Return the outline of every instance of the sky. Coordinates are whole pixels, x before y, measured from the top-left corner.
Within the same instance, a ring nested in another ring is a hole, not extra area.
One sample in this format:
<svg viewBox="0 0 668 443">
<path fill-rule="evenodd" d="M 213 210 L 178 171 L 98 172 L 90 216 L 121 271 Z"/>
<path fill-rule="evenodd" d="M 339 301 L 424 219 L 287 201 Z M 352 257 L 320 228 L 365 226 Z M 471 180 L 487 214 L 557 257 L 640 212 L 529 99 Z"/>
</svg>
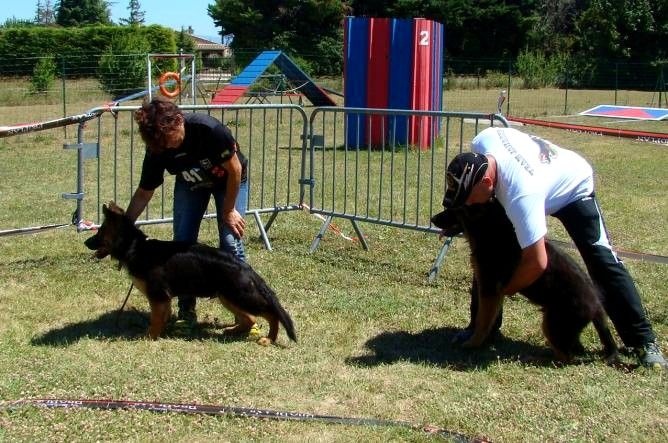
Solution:
<svg viewBox="0 0 668 443">
<path fill-rule="evenodd" d="M 194 35 L 210 39 L 214 41 L 221 41 L 218 32 L 221 28 L 216 28 L 211 17 L 207 13 L 208 4 L 213 4 L 215 0 L 194 0 L 176 1 L 154 0 L 139 0 L 140 8 L 144 13 L 145 25 L 157 24 L 178 30 L 191 26 L 194 31 Z M 11 18 L 33 20 L 37 9 L 37 0 L 20 0 L 11 2 L 13 6 L 0 8 L 0 24 Z M 128 7 L 130 0 L 112 0 L 107 2 L 110 6 L 111 18 L 114 23 L 118 23 L 120 19 L 127 19 L 129 15 Z M 52 0 L 54 6 L 57 0 Z"/>
</svg>

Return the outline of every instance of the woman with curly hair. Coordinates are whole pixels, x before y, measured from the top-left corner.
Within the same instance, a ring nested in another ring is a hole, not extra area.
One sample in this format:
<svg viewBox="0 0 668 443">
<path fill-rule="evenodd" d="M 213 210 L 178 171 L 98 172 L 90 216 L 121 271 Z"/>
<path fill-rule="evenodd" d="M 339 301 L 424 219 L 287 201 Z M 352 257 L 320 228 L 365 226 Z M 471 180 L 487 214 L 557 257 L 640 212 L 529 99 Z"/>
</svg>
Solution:
<svg viewBox="0 0 668 443">
<path fill-rule="evenodd" d="M 154 194 L 155 189 L 162 185 L 165 171 L 176 176 L 174 188 L 173 217 L 173 240 L 195 243 L 198 237 L 201 221 L 212 195 L 215 201 L 220 242 L 220 248 L 234 254 L 240 261 L 245 261 L 245 254 L 242 240 L 245 228 L 244 216 L 247 205 L 248 188 L 247 181 L 247 159 L 240 151 L 237 143 L 228 127 L 209 115 L 198 113 L 184 113 L 172 102 L 159 96 L 144 102 L 134 115 L 142 138 L 146 145 L 146 150 L 139 184 L 132 197 L 126 212 L 127 216 L 134 221 L 144 210 Z M 195 298 L 187 300 L 179 300 L 179 310 L 176 326 L 189 327 L 196 323 Z"/>
</svg>

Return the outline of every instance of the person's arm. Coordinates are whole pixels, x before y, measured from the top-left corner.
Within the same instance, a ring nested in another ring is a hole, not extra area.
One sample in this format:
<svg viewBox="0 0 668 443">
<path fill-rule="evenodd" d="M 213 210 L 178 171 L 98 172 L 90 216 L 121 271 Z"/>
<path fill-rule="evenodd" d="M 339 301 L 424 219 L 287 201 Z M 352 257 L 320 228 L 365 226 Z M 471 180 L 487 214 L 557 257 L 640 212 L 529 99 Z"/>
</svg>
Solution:
<svg viewBox="0 0 668 443">
<path fill-rule="evenodd" d="M 151 199 L 154 193 L 154 190 L 148 190 L 138 187 L 133 195 L 126 211 L 127 217 L 134 222 L 143 211 Z"/>
<path fill-rule="evenodd" d="M 522 250 L 520 262 L 516 268 L 510 280 L 501 290 L 502 295 L 512 295 L 516 293 L 530 285 L 540 277 L 547 267 L 548 260 L 544 237 Z"/>
<path fill-rule="evenodd" d="M 232 231 L 237 238 L 243 238 L 245 227 L 245 221 L 241 214 L 235 209 L 236 200 L 240 187 L 242 171 L 242 166 L 237 155 L 235 154 L 222 164 L 226 172 L 226 190 L 223 208 L 223 221 Z"/>
</svg>

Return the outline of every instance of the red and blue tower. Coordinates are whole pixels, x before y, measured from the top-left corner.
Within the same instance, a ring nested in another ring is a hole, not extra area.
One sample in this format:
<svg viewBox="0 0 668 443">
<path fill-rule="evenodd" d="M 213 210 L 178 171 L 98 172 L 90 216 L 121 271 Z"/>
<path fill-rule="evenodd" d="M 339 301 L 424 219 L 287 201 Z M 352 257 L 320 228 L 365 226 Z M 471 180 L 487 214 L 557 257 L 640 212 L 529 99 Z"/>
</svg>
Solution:
<svg viewBox="0 0 668 443">
<path fill-rule="evenodd" d="M 346 17 L 344 32 L 344 105 L 348 107 L 440 111 L 442 107 L 442 97 L 444 25 L 424 18 L 408 19 Z M 390 116 L 350 114 L 346 122 L 348 147 L 377 146 L 385 143 L 418 145 L 422 148 L 430 148 L 439 132 L 439 119 L 431 116 Z"/>
</svg>

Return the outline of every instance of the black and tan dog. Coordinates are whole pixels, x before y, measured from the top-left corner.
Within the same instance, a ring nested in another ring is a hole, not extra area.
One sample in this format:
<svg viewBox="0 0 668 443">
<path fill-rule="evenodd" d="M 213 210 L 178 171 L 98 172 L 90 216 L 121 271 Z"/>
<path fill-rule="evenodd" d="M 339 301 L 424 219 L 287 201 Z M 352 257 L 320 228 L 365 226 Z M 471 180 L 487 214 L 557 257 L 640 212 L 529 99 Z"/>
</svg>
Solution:
<svg viewBox="0 0 668 443">
<path fill-rule="evenodd" d="M 238 260 L 231 254 L 206 245 L 172 241 L 151 240 L 125 216 L 123 210 L 114 203 L 103 206 L 104 221 L 95 235 L 84 241 L 88 248 L 96 251 L 96 257 L 103 258 L 108 255 L 119 261 L 119 266 L 126 268 L 134 284 L 148 299 L 151 311 L 148 334 L 153 340 L 160 336 L 171 315 L 171 297 L 217 297 L 235 316 L 237 323 L 226 332 L 245 333 L 255 324 L 255 316 L 265 318 L 269 324 L 269 336 L 258 339 L 258 344 L 267 345 L 276 341 L 280 323 L 285 329 L 289 338 L 296 342 L 296 335 L 291 317 L 280 304 L 274 292 L 250 266 Z"/>
<path fill-rule="evenodd" d="M 476 204 L 443 211 L 432 218 L 432 223 L 443 229 L 445 235 L 452 236 L 462 232 L 470 245 L 472 266 L 474 273 L 472 297 L 477 297 L 477 312 L 472 320 L 473 332 L 469 339 L 462 344 L 466 347 L 478 347 L 484 342 L 493 327 L 502 306 L 504 297 L 499 291 L 510 279 L 520 260 L 521 250 L 512 225 L 500 203 L 494 201 L 483 204 Z M 574 260 L 547 240 L 548 266 L 539 279 L 520 292 L 533 303 L 540 306 L 543 313 L 542 330 L 557 358 L 563 361 L 570 361 L 574 355 L 583 352 L 580 336 L 583 329 L 592 321 L 603 346 L 607 362 L 613 362 L 617 356 L 617 347 L 608 325 L 598 290 Z"/>
</svg>

